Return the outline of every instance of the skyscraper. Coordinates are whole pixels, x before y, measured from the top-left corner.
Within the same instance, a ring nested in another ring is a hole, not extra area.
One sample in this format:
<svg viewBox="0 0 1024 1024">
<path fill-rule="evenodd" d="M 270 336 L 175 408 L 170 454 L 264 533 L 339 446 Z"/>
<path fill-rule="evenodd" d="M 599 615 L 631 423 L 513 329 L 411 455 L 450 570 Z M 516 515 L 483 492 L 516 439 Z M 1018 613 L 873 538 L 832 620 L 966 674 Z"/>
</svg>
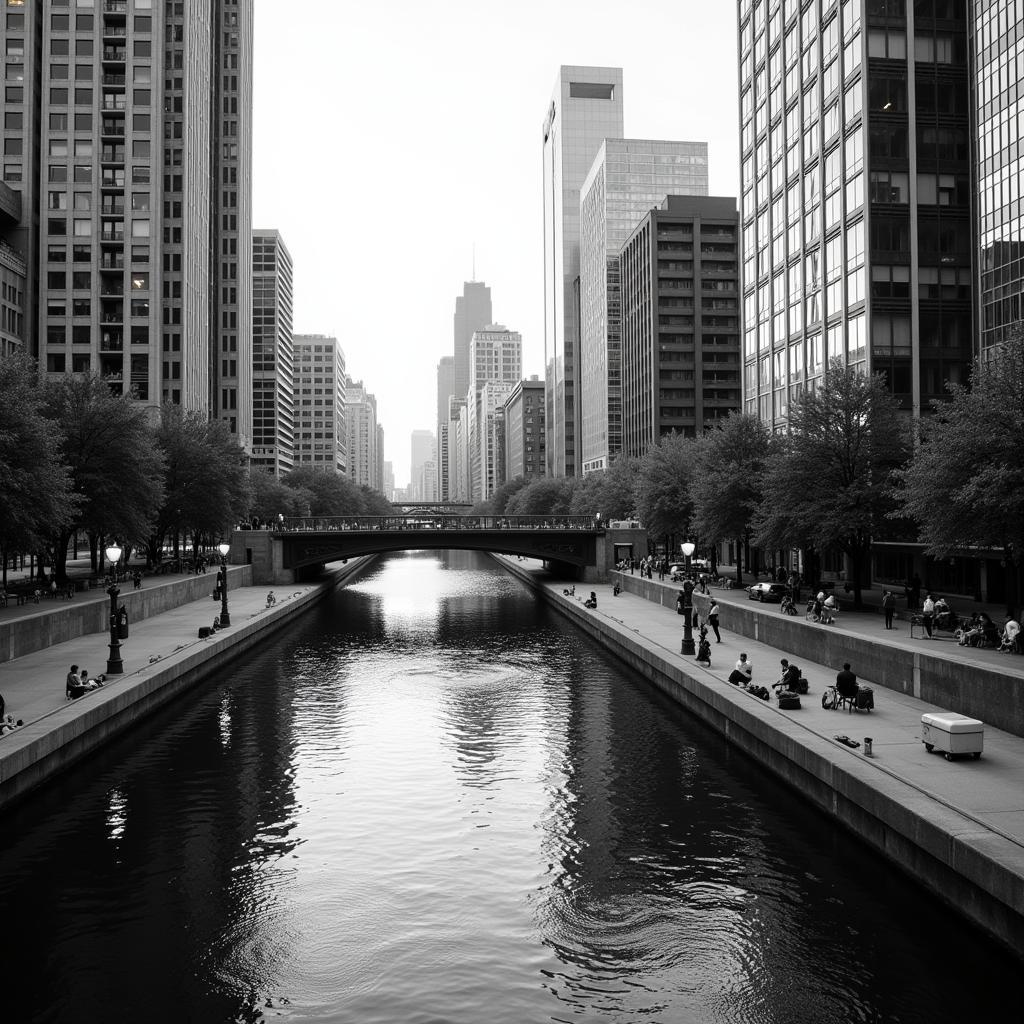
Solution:
<svg viewBox="0 0 1024 1024">
<path fill-rule="evenodd" d="M 580 342 L 578 407 L 581 428 L 578 464 L 582 473 L 605 469 L 622 448 L 622 391 L 621 310 L 619 255 L 622 245 L 641 219 L 670 193 L 702 196 L 708 194 L 707 143 L 612 139 L 603 141 L 580 191 Z"/>
<path fill-rule="evenodd" d="M 474 333 L 492 323 L 492 309 L 490 288 L 481 281 L 464 282 L 464 290 L 462 296 L 457 296 L 453 323 L 454 345 L 454 389 L 452 393 L 458 396 L 464 395 L 469 384 L 470 345 Z"/>
<path fill-rule="evenodd" d="M 579 410 L 576 391 L 579 361 L 579 192 L 603 140 L 623 137 L 622 70 L 617 68 L 561 66 L 543 125 L 544 268 L 547 462 L 549 476 L 575 475 L 578 467 Z"/>
<path fill-rule="evenodd" d="M 448 465 L 449 461 L 448 442 L 449 433 L 448 426 L 448 408 L 449 400 L 454 393 L 454 355 L 440 358 L 437 369 L 437 422 L 436 445 L 437 494 L 440 501 L 448 501 L 449 492 Z"/>
<path fill-rule="evenodd" d="M 741 408 L 739 302 L 738 218 L 735 197 L 668 196 L 658 209 L 650 211 L 626 241 L 620 253 L 622 340 L 622 453 L 638 458 L 663 436 L 674 432 L 686 436 L 699 436 L 713 421 Z"/>
<path fill-rule="evenodd" d="M 1024 71 L 1024 38 L 1020 29 L 1024 19 L 1024 4 L 1019 0 L 974 0 L 970 5 L 970 36 L 972 56 L 973 132 L 974 164 L 977 176 L 976 231 L 980 250 L 977 283 L 978 334 L 983 355 L 1007 338 L 1024 320 L 1024 122 L 1024 90 L 1020 85 Z M 940 281 L 940 287 L 948 287 L 948 282 Z"/>
<path fill-rule="evenodd" d="M 377 404 L 375 396 L 367 391 L 362 381 L 354 381 L 348 376 L 346 383 L 346 422 L 349 475 L 354 483 L 380 490 L 383 480 L 383 461 L 378 446 Z"/>
<path fill-rule="evenodd" d="M 791 402 L 804 388 L 816 386 L 831 358 L 884 375 L 905 409 L 917 415 L 945 393 L 945 382 L 962 380 L 971 352 L 971 229 L 966 4 L 921 4 L 872 0 L 761 3 L 739 0 L 745 407 L 776 427 L 788 423 Z"/>
<path fill-rule="evenodd" d="M 345 356 L 336 338 L 322 335 L 294 335 L 293 340 L 294 362 L 294 459 L 295 465 L 306 464 L 343 473 L 347 471 L 345 412 Z"/>
<path fill-rule="evenodd" d="M 292 289 L 293 282 L 291 257 L 279 233 L 272 229 L 255 231 L 253 237 L 253 431 L 252 465 L 265 468 L 279 476 L 292 470 L 294 462 L 294 373 Z"/>
<path fill-rule="evenodd" d="M 422 470 L 424 465 L 429 462 L 433 465 L 436 474 L 435 449 L 436 443 L 433 431 L 420 429 L 412 430 L 410 441 L 410 486 L 413 491 L 413 497 L 425 500 L 425 495 L 422 486 Z M 436 487 L 432 486 L 431 490 L 436 496 Z"/>
<path fill-rule="evenodd" d="M 240 439 L 247 439 L 248 394 L 249 326 L 248 298 L 251 131 L 252 6 L 224 0 L 199 0 L 188 5 L 114 2 L 99 4 L 9 3 L 4 10 L 3 181 L 20 198 L 19 225 L 4 231 L 8 243 L 25 263 L 24 343 L 47 373 L 97 371 L 118 391 L 130 390 L 139 402 L 155 407 L 165 401 L 223 415 Z"/>
</svg>

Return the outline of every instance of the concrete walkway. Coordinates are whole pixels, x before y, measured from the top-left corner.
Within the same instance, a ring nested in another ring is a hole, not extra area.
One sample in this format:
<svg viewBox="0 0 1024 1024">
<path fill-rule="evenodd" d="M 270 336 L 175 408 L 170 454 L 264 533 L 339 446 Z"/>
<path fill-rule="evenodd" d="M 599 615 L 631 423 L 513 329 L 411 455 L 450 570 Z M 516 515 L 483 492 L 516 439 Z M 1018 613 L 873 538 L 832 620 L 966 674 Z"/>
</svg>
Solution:
<svg viewBox="0 0 1024 1024">
<path fill-rule="evenodd" d="M 23 720 L 26 726 L 68 706 L 65 697 L 65 679 L 71 664 L 87 668 L 92 676 L 105 672 L 109 650 L 109 633 L 105 631 L 82 636 L 0 664 L 0 692 L 6 703 L 6 713 Z M 72 703 L 72 707 L 86 709 L 94 693 L 116 691 L 119 683 L 138 677 L 166 659 L 182 654 L 210 641 L 197 639 L 200 626 L 210 626 L 221 608 L 220 602 L 207 597 L 131 624 L 129 638 L 121 641 L 122 675 L 109 677 L 102 690 L 87 694 Z M 266 612 L 268 590 L 273 588 L 279 606 L 320 586 L 316 583 L 292 585 L 286 588 L 244 587 L 229 590 L 229 612 L 232 622 L 229 631 Z M 49 614 L 52 608 L 60 609 L 64 601 L 44 599 L 38 606 L 31 604 L 0 610 L 0 615 L 14 619 Z M 103 590 L 77 594 L 73 600 L 110 601 Z M 4 742 L 19 737 L 19 731 L 0 738 L 0 753 Z M 147 586 L 160 586 L 161 576 L 145 582 Z M 216 574 L 209 574 L 211 590 Z"/>
<path fill-rule="evenodd" d="M 707 669 L 681 654 L 682 620 L 673 610 L 623 591 L 615 598 L 611 585 L 576 584 L 576 597 L 580 602 L 594 589 L 598 596 L 598 608 L 589 614 L 614 622 L 635 634 L 636 640 L 683 666 L 689 674 L 731 691 L 760 707 L 760 714 L 788 719 L 812 737 L 827 740 L 834 748 L 834 760 L 856 759 L 880 773 L 912 787 L 925 797 L 960 813 L 986 830 L 1007 838 L 1022 849 L 1021 868 L 1024 882 L 1024 739 L 987 726 L 985 731 L 982 759 L 959 759 L 951 763 L 936 753 L 928 754 L 921 743 L 921 714 L 948 710 L 880 686 L 868 678 L 859 680 L 875 689 L 875 710 L 868 712 L 829 711 L 821 708 L 821 692 L 835 680 L 835 671 L 748 638 L 732 635 L 723 628 L 721 645 L 712 640 L 712 667 Z M 928 646 L 930 652 L 964 665 L 965 671 L 981 657 L 1019 675 L 1024 687 L 1024 658 L 992 651 L 966 650 L 952 641 L 910 640 L 908 622 L 899 623 L 899 629 L 887 632 L 879 612 L 842 613 L 836 625 L 818 628 L 873 636 L 879 644 Z M 753 682 L 770 687 L 779 678 L 781 657 L 796 662 L 811 686 L 798 711 L 779 711 L 774 700 L 764 702 L 726 682 L 742 651 L 754 665 Z M 539 583 L 561 596 L 566 583 L 549 579 L 540 562 L 514 562 L 520 571 L 528 567 Z M 715 589 L 711 593 L 722 605 L 749 602 L 746 592 Z M 833 739 L 843 734 L 862 744 L 854 750 Z M 865 737 L 873 738 L 873 756 L 865 757 L 863 743 Z M 759 609 L 781 615 L 777 605 L 758 605 Z M 664 585 L 676 594 L 680 585 L 665 581 Z"/>
</svg>

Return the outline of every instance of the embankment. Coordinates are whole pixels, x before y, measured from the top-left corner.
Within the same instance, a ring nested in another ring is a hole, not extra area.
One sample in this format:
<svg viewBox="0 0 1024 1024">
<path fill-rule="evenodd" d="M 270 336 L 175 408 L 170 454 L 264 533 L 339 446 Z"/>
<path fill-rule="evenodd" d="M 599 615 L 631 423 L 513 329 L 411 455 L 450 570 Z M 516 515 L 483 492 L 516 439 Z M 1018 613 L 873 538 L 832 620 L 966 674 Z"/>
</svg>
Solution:
<svg viewBox="0 0 1024 1024">
<path fill-rule="evenodd" d="M 117 686 L 109 685 L 76 702 L 65 704 L 4 738 L 0 747 L 0 808 L 22 797 L 110 741 L 130 730 L 136 722 L 180 697 L 184 692 L 228 665 L 241 654 L 262 642 L 338 587 L 360 576 L 375 560 L 368 556 L 327 572 L 322 582 L 297 596 L 282 601 L 204 641 L 187 643 L 182 650 L 130 675 L 116 678 Z M 201 596 L 207 598 L 213 577 L 203 580 Z"/>
<path fill-rule="evenodd" d="M 832 818 L 837 820 L 935 894 L 940 899 L 1019 955 L 1024 948 L 1024 851 L 1017 843 L 859 757 L 836 759 L 836 745 L 786 715 L 765 713 L 771 709 L 735 687 L 716 687 L 688 673 L 679 659 L 605 617 L 597 617 L 553 587 L 544 587 L 526 570 L 505 559 L 501 564 L 573 623 L 672 698 L 678 705 L 703 720 Z"/>
</svg>

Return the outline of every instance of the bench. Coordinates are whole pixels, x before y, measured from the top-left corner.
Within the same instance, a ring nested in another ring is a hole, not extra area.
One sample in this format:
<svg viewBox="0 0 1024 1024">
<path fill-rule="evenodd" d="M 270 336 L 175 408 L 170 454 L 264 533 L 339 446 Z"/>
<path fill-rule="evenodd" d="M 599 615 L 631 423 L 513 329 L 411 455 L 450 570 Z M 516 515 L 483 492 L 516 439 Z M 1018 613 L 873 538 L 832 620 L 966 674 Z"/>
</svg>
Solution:
<svg viewBox="0 0 1024 1024">
<path fill-rule="evenodd" d="M 952 637 L 956 631 L 964 627 L 964 619 L 954 616 L 952 624 L 947 620 L 942 626 L 938 624 L 935 617 L 933 617 L 932 628 L 932 634 L 942 632 Z M 910 638 L 915 638 L 915 627 L 921 630 L 920 636 L 927 636 L 928 634 L 924 627 L 924 616 L 920 613 L 915 613 L 910 616 Z"/>
</svg>

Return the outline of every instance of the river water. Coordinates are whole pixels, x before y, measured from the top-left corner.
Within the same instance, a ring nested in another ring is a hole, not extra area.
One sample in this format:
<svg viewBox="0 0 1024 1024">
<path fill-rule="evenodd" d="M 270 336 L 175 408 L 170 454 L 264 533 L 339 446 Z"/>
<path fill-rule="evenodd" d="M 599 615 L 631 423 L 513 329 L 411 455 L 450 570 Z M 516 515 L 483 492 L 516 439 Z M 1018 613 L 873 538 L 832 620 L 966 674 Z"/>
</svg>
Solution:
<svg viewBox="0 0 1024 1024">
<path fill-rule="evenodd" d="M 0 906 L 4 953 L 0 1015 L 9 1022 L 247 1022 L 267 1020 L 395 1024 L 579 1022 L 943 1022 L 1021 1020 L 1022 967 L 940 905 L 567 625 L 483 555 L 421 552 L 389 558 L 188 698 L 5 815 L 0 846 Z"/>
</svg>

